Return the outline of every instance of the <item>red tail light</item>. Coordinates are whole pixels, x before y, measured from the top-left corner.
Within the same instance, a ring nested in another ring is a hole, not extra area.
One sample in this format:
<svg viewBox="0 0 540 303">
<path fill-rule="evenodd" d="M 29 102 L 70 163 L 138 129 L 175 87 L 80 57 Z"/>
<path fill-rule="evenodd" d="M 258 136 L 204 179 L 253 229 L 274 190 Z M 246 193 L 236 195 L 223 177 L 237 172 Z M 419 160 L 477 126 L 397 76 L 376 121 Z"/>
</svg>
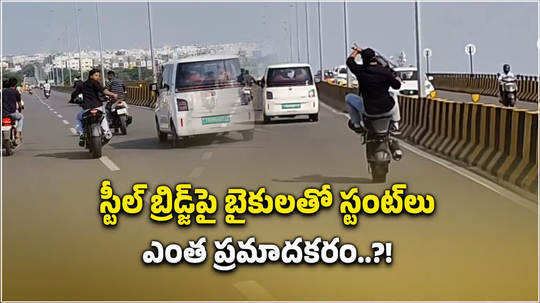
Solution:
<svg viewBox="0 0 540 303">
<path fill-rule="evenodd" d="M 187 100 L 181 99 L 177 99 L 177 107 L 178 111 L 189 111 L 188 104 Z"/>
<path fill-rule="evenodd" d="M 12 121 L 11 117 L 6 117 L 2 118 L 2 126 L 11 126 Z"/>
<path fill-rule="evenodd" d="M 93 109 L 89 112 L 93 115 L 95 115 L 99 112 L 98 111 L 97 109 Z"/>
</svg>

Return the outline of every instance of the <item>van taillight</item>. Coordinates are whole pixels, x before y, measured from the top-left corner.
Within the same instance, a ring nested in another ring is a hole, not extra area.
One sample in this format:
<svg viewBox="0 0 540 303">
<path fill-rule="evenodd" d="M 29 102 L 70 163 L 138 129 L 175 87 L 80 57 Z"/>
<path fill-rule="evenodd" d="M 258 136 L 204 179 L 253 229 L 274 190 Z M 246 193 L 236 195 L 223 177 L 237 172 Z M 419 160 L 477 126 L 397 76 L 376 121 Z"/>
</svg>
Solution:
<svg viewBox="0 0 540 303">
<path fill-rule="evenodd" d="M 12 121 L 10 117 L 6 117 L 2 118 L 2 126 L 11 126 Z"/>
<path fill-rule="evenodd" d="M 187 100 L 181 99 L 177 99 L 177 107 L 178 111 L 189 111 L 188 104 Z"/>
</svg>

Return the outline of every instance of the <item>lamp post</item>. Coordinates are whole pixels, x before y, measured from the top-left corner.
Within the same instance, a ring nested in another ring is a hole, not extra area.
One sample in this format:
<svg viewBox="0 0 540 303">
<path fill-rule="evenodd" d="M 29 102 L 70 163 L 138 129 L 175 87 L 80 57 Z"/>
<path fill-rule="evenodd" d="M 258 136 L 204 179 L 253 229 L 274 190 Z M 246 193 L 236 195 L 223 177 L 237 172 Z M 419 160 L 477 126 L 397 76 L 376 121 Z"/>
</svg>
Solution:
<svg viewBox="0 0 540 303">
<path fill-rule="evenodd" d="M 98 30 L 99 41 L 100 51 L 100 59 L 101 71 L 101 75 L 102 85 L 105 86 L 105 75 L 104 71 L 103 52 L 102 39 L 101 26 L 100 15 L 99 10 L 98 3 L 96 0 L 96 14 Z"/>
<path fill-rule="evenodd" d="M 420 11 L 419 7 L 418 0 L 415 0 L 415 23 L 416 45 L 416 53 L 417 73 L 418 97 L 421 98 L 425 97 L 425 92 L 424 85 L 425 87 L 424 75 L 422 71 L 421 64 L 420 53 L 421 55 L 421 46 L 420 23 Z"/>
<path fill-rule="evenodd" d="M 309 28 L 308 9 L 308 2 L 305 2 L 305 10 L 306 28 L 306 42 L 307 60 L 308 65 L 310 62 L 310 56 L 309 37 Z"/>
<path fill-rule="evenodd" d="M 150 3 L 151 2 L 147 1 L 147 10 L 148 22 L 149 36 L 150 52 L 152 68 L 153 80 L 153 82 L 157 82 L 156 68 L 154 58 L 153 44 L 152 31 L 151 14 Z"/>
<path fill-rule="evenodd" d="M 344 17 L 344 39 L 345 49 L 344 47 L 345 54 L 345 58 L 347 58 L 348 54 L 348 11 L 347 0 L 343 1 Z M 350 87 L 350 75 L 348 67 L 346 68 L 347 72 L 347 87 Z"/>
<path fill-rule="evenodd" d="M 325 81 L 325 77 L 323 69 L 323 57 L 322 48 L 323 50 L 322 42 L 322 38 L 321 11 L 321 4 L 320 0 L 318 2 L 318 26 L 319 46 L 319 60 L 321 75 L 321 81 Z"/>
</svg>

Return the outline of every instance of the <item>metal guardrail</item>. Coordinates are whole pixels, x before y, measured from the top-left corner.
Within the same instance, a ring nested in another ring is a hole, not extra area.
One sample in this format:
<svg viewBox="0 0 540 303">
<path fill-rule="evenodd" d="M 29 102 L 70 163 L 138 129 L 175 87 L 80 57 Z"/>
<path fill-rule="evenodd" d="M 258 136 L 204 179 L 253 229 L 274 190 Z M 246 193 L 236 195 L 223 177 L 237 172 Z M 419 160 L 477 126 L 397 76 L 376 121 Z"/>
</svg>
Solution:
<svg viewBox="0 0 540 303">
<path fill-rule="evenodd" d="M 467 93 L 472 93 L 484 95 L 495 96 L 499 96 L 499 90 L 497 78 L 497 75 L 493 74 L 471 74 L 441 73 L 430 73 L 429 75 L 434 77 L 432 83 L 436 89 Z M 522 101 L 525 101 L 538 103 L 538 77 L 534 76 L 516 75 L 518 90 L 517 98 Z"/>
</svg>

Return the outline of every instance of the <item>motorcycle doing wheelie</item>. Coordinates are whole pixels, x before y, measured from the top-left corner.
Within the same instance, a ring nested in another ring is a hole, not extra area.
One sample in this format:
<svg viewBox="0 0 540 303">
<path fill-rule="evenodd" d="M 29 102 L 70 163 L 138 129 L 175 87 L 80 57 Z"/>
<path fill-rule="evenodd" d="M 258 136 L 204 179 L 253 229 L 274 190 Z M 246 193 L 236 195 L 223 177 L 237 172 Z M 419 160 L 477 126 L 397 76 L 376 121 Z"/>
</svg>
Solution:
<svg viewBox="0 0 540 303">
<path fill-rule="evenodd" d="M 93 158 L 100 158 L 102 155 L 102 147 L 111 140 L 105 136 L 105 132 L 101 126 L 102 120 L 106 118 L 104 112 L 99 108 L 93 108 L 95 109 L 90 109 L 83 112 L 82 117 L 83 140 L 79 141 L 79 145 L 87 148 Z"/>
<path fill-rule="evenodd" d="M 502 78 L 499 82 L 500 88 L 500 98 L 499 102 L 503 104 L 505 106 L 513 107 L 515 104 L 517 99 L 516 97 L 518 89 L 517 90 L 516 78 L 512 76 L 507 76 Z"/>
<path fill-rule="evenodd" d="M 117 133 L 119 129 L 122 135 L 127 135 L 127 126 L 131 124 L 132 118 L 128 113 L 127 109 L 128 107 L 126 101 L 120 101 L 116 102 L 108 101 L 106 107 L 107 112 L 111 129 L 114 129 Z"/>
<path fill-rule="evenodd" d="M 5 155 L 8 156 L 12 155 L 17 145 L 16 134 L 17 121 L 11 117 L 7 116 L 2 118 L 2 146 L 5 150 Z"/>
</svg>

